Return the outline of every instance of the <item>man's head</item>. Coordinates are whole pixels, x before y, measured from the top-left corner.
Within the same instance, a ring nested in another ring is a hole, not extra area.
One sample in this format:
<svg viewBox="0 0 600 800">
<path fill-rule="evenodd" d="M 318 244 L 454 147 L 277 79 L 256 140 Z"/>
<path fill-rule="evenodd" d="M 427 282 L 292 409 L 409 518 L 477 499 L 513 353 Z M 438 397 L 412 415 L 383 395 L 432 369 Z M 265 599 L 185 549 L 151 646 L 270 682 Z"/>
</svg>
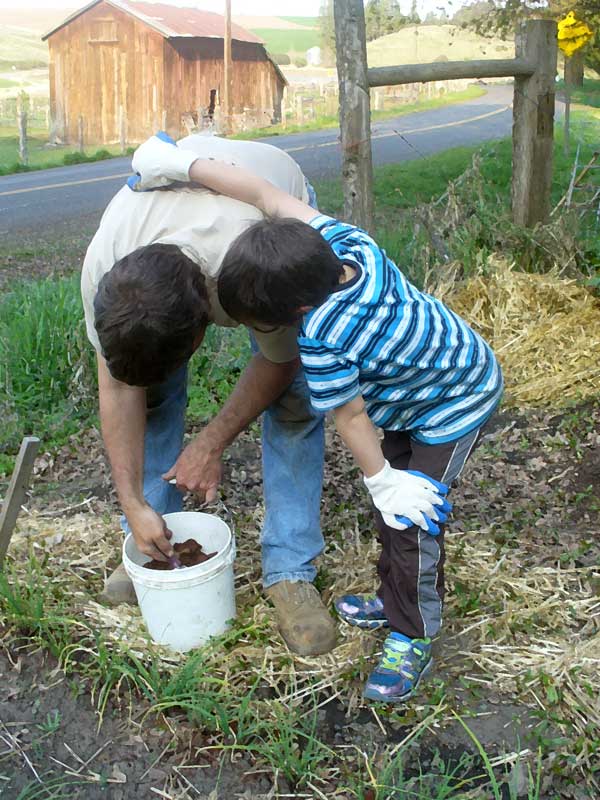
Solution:
<svg viewBox="0 0 600 800">
<path fill-rule="evenodd" d="M 198 266 L 175 245 L 153 244 L 138 249 L 116 262 L 110 271 L 100 281 L 94 303 L 95 325 L 109 370 L 114 378 L 130 385 L 147 386 L 162 382 L 190 357 L 202 339 L 209 317 L 209 305 L 204 279 Z"/>
<path fill-rule="evenodd" d="M 320 305 L 339 283 L 343 270 L 342 264 L 322 236 L 308 224 L 294 219 L 266 219 L 245 230 L 231 245 L 224 259 L 218 278 L 219 301 L 228 315 L 240 322 L 257 322 L 269 325 L 292 325 L 307 308 Z"/>
</svg>

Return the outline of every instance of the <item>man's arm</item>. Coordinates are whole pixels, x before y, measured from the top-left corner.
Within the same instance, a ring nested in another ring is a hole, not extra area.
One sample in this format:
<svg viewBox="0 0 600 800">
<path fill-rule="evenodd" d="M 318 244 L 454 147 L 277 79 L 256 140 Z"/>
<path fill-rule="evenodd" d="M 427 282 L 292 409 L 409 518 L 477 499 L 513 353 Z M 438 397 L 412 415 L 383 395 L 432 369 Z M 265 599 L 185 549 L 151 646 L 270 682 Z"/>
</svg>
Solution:
<svg viewBox="0 0 600 800">
<path fill-rule="evenodd" d="M 113 478 L 121 505 L 140 551 L 154 558 L 165 560 L 174 553 L 167 537 L 168 533 L 163 518 L 148 505 L 143 496 L 144 437 L 146 413 L 146 390 L 142 387 L 133 387 L 116 380 L 110 374 L 104 358 L 98 355 L 98 375 L 100 414 L 103 437 L 111 465 Z"/>
<path fill-rule="evenodd" d="M 175 478 L 179 488 L 204 495 L 208 503 L 216 499 L 222 471 L 221 458 L 224 450 L 240 433 L 284 392 L 292 381 L 299 367 L 299 358 L 282 364 L 269 361 L 261 354 L 255 354 L 241 375 L 233 391 L 221 410 L 183 451 L 171 469 L 162 476 L 166 481 Z"/>
</svg>

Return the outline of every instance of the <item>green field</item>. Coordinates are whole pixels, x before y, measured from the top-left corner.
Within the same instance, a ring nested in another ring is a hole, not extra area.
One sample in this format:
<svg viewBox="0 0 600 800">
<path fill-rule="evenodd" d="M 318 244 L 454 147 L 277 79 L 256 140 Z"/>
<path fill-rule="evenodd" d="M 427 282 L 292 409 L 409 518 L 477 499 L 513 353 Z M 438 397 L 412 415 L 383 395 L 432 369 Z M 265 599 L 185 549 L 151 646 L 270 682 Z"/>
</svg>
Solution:
<svg viewBox="0 0 600 800">
<path fill-rule="evenodd" d="M 289 29 L 253 29 L 252 32 L 259 37 L 264 40 L 267 50 L 271 53 L 277 53 L 296 54 L 303 55 L 309 48 L 320 45 L 319 30 Z"/>
<path fill-rule="evenodd" d="M 592 79 L 584 79 L 583 87 L 572 88 L 570 93 L 572 103 L 590 106 L 596 108 L 600 108 L 600 79 L 596 80 Z M 564 92 L 565 86 L 562 79 L 559 84 L 560 91 Z"/>
<path fill-rule="evenodd" d="M 367 44 L 368 62 L 371 67 L 387 66 L 397 64 L 426 63 L 438 60 L 466 60 L 504 58 L 514 57 L 514 42 L 486 38 L 479 36 L 473 32 L 450 25 L 411 25 L 397 32 L 372 41 Z"/>
<path fill-rule="evenodd" d="M 48 62 L 48 47 L 46 43 L 41 41 L 40 36 L 33 32 L 7 26 L 2 31 L 0 35 L 0 69 L 10 69 L 14 66 L 18 69 L 26 69 L 45 66 Z"/>
</svg>

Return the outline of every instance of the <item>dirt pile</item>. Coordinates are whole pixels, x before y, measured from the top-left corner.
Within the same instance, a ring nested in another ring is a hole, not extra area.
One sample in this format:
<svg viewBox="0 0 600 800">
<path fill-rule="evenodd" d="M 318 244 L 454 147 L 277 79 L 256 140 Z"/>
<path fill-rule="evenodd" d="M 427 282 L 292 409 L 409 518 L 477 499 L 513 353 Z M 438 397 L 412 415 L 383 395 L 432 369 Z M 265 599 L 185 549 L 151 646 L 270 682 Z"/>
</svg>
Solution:
<svg viewBox="0 0 600 800">
<path fill-rule="evenodd" d="M 173 547 L 181 567 L 191 567 L 206 562 L 218 554 L 216 552 L 210 553 L 205 553 L 201 545 L 195 540 L 191 538 L 183 542 L 175 543 Z M 144 564 L 144 568 L 160 571 L 171 570 L 177 567 L 172 563 L 173 559 L 168 562 L 161 561 L 155 559 Z"/>
</svg>

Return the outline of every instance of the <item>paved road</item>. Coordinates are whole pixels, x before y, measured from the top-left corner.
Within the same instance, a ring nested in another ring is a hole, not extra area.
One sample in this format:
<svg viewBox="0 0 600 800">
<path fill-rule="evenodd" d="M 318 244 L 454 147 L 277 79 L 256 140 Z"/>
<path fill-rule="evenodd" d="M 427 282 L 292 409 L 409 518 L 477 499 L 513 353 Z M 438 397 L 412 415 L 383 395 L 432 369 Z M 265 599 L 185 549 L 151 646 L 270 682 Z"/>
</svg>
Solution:
<svg viewBox="0 0 600 800">
<path fill-rule="evenodd" d="M 73 221 L 82 216 L 97 215 L 97 219 L 130 172 L 130 158 L 116 158 L 105 161 L 0 177 L 0 235 Z M 492 86 L 486 95 L 468 102 L 428 111 L 412 113 L 395 119 L 374 123 L 372 131 L 374 164 L 380 165 L 414 159 L 460 145 L 470 145 L 509 135 L 511 128 L 512 86 Z M 311 181 L 340 175 L 341 159 L 337 129 L 274 137 L 263 140 L 285 150 L 294 157 Z"/>
</svg>

